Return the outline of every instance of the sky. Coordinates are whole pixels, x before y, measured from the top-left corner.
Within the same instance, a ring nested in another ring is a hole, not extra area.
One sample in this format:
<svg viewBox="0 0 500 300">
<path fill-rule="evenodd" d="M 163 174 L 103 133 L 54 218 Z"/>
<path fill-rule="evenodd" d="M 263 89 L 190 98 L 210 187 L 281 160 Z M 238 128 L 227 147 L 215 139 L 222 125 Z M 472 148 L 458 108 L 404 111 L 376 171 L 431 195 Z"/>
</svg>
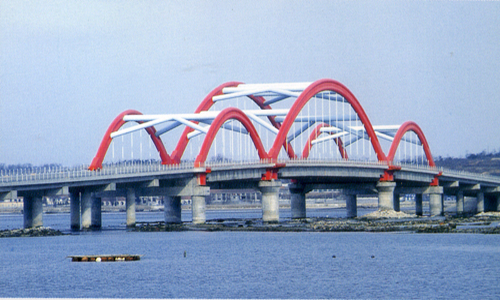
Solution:
<svg viewBox="0 0 500 300">
<path fill-rule="evenodd" d="M 109 124 L 119 113 L 127 109 L 136 109 L 144 113 L 190 113 L 213 88 L 229 80 L 249 83 L 301 82 L 327 78 L 338 80 L 348 87 L 361 103 L 373 124 L 400 124 L 408 120 L 415 121 L 423 129 L 434 156 L 462 157 L 469 153 L 500 150 L 500 2 L 491 1 L 194 1 L 20 1 L 0 0 L 0 164 L 30 163 L 36 165 L 55 163 L 71 166 L 90 163 Z"/>
</svg>

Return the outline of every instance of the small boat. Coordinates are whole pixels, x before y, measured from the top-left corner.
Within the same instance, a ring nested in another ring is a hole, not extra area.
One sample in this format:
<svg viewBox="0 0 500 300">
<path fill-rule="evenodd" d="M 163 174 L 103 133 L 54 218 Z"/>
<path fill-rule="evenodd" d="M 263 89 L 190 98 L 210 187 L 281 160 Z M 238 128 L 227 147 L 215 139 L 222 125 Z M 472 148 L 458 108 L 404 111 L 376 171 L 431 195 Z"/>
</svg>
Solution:
<svg viewBox="0 0 500 300">
<path fill-rule="evenodd" d="M 103 262 L 126 261 L 138 261 L 143 255 L 121 254 L 116 254 L 114 255 L 75 255 L 67 256 L 67 258 L 71 258 L 73 263 L 74 262 Z"/>
</svg>

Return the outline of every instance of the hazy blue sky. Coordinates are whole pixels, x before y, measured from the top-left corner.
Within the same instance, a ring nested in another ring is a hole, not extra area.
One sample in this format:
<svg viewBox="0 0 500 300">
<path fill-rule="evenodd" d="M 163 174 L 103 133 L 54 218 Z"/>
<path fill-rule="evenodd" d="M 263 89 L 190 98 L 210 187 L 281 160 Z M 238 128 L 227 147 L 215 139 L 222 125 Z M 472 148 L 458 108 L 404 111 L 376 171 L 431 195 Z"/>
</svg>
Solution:
<svg viewBox="0 0 500 300">
<path fill-rule="evenodd" d="M 40 164 L 54 162 L 70 165 L 90 162 L 110 121 L 123 110 L 133 108 L 146 113 L 192 112 L 205 95 L 221 83 L 235 80 L 249 83 L 311 81 L 323 78 L 332 78 L 344 83 L 356 96 L 374 124 L 398 124 L 408 120 L 416 121 L 424 130 L 434 155 L 462 156 L 469 152 L 500 150 L 500 2 L 477 1 L 143 1 L 18 1 L 0 0 L 0 163 L 25 163 Z"/>
</svg>

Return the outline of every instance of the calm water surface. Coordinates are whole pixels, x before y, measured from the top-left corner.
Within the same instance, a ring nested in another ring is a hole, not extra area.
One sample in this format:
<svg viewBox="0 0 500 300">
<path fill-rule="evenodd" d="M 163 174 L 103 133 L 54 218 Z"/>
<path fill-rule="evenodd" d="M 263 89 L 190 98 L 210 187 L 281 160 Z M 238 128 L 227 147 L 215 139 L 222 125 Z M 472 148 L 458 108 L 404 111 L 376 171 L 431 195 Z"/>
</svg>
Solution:
<svg viewBox="0 0 500 300">
<path fill-rule="evenodd" d="M 427 299 L 431 298 L 462 299 L 500 299 L 500 237 L 496 235 L 384 233 L 200 232 L 131 232 L 117 228 L 125 222 L 123 214 L 103 214 L 103 226 L 108 229 L 97 232 L 88 232 L 56 237 L 26 238 L 0 238 L 0 297 L 36 297 L 187 298 L 338 298 L 361 299 L 373 298 L 394 299 Z M 140 261 L 105 263 L 72 263 L 66 255 L 127 253 L 144 255 Z M 44 215 L 45 225 L 58 224 L 68 227 L 69 215 Z M 16 216 L 0 215 L 0 228 L 4 229 L 11 221 L 16 228 Z M 138 221 L 150 218 L 154 220 L 160 214 L 137 214 Z"/>
</svg>

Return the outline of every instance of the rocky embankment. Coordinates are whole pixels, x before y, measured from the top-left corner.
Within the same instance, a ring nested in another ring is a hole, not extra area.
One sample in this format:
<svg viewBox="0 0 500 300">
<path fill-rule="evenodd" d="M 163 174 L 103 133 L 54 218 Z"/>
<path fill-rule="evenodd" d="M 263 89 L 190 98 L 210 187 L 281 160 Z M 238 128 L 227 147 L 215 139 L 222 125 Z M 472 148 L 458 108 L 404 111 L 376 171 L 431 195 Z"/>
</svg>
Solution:
<svg viewBox="0 0 500 300">
<path fill-rule="evenodd" d="M 324 232 L 402 232 L 425 233 L 467 233 L 500 234 L 500 213 L 484 213 L 469 217 L 457 217 L 453 216 L 439 217 L 419 217 L 402 212 L 388 211 L 377 211 L 359 218 L 348 219 L 308 218 L 301 220 L 283 221 L 279 223 L 274 223 L 267 224 L 258 219 L 244 220 L 213 220 L 197 225 L 189 223 L 174 225 L 165 225 L 162 221 L 154 224 L 144 224 L 136 227 L 135 231 L 184 231 L 188 230 L 199 231 L 257 231 Z"/>
<path fill-rule="evenodd" d="M 420 217 L 402 212 L 388 211 L 377 211 L 354 219 L 336 218 L 309 218 L 298 220 L 287 220 L 276 223 L 265 223 L 260 219 L 230 219 L 210 220 L 203 224 L 196 224 L 188 223 L 168 225 L 162 222 L 138 223 L 134 230 L 139 231 L 253 231 L 300 232 L 401 232 L 424 233 L 467 233 L 500 234 L 500 212 L 481 213 L 468 217 L 447 216 L 439 217 Z M 65 235 L 61 231 L 43 227 L 38 228 L 6 230 L 0 231 L 0 238 L 7 237 L 32 237 Z"/>
<path fill-rule="evenodd" d="M 4 230 L 0 231 L 0 238 L 11 237 L 31 237 L 52 236 L 56 236 L 63 235 L 65 234 L 60 231 L 49 228 L 43 227 L 40 227 L 36 228 L 22 229 Z"/>
</svg>

